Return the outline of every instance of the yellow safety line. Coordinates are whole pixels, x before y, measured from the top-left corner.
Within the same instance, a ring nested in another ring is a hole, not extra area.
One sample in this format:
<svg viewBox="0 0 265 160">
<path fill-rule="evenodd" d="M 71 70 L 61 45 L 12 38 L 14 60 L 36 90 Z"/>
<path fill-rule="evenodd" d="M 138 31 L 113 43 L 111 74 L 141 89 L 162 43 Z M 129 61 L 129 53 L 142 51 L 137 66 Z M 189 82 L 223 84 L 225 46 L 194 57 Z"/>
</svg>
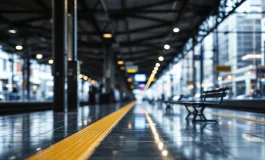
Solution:
<svg viewBox="0 0 265 160">
<path fill-rule="evenodd" d="M 250 118 L 246 118 L 238 116 L 231 115 L 218 113 L 216 112 L 214 112 L 204 111 L 211 114 L 220 116 L 224 117 L 233 118 L 241 120 L 249 121 L 261 124 L 265 124 L 265 121 L 263 120 L 259 120 Z"/>
<path fill-rule="evenodd" d="M 26 159 L 29 160 L 41 160 L 39 159 L 48 160 L 79 160 L 88 159 L 93 153 L 95 149 L 100 143 L 110 132 L 113 128 L 130 110 L 130 109 L 134 106 L 135 102 L 133 102 L 126 105 L 120 109 L 101 119 L 91 125 L 72 135 L 58 142 L 44 150 L 31 156 Z"/>
<path fill-rule="evenodd" d="M 204 112 L 219 116 L 230 118 L 233 118 L 241 120 L 255 122 L 253 123 L 265 124 L 265 121 L 263 120 L 259 120 L 251 118 L 246 118 L 238 116 L 231 115 L 219 113 L 215 112 L 205 111 Z M 181 106 L 182 109 L 186 110 L 186 108 Z"/>
</svg>

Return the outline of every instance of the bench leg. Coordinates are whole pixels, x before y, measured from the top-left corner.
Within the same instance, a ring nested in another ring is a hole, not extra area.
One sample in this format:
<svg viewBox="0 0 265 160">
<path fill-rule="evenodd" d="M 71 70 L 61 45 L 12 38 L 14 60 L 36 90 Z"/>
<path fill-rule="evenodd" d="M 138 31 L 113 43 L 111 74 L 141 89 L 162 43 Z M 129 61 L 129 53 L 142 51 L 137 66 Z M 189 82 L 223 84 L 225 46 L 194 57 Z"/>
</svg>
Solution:
<svg viewBox="0 0 265 160">
<path fill-rule="evenodd" d="M 188 114 L 185 119 L 187 120 L 190 116 L 190 114 L 191 116 L 193 112 L 190 111 L 187 105 L 184 105 L 186 109 L 188 112 Z"/>
<path fill-rule="evenodd" d="M 165 111 L 167 112 L 165 113 L 172 113 L 173 111 L 172 105 L 171 104 L 167 104 L 166 107 Z"/>
<path fill-rule="evenodd" d="M 198 111 L 195 106 L 192 106 L 194 110 L 193 114 L 194 112 L 194 116 L 192 120 L 193 121 L 195 121 L 197 117 L 198 114 L 199 116 Z"/>
<path fill-rule="evenodd" d="M 217 123 L 217 121 L 215 120 L 208 120 L 205 116 L 203 112 L 205 108 L 205 106 L 200 106 L 203 107 L 199 110 L 199 114 L 198 111 L 196 108 L 196 106 L 193 106 L 194 110 L 195 108 L 196 114 L 195 112 L 196 116 L 195 115 L 192 121 L 195 122 L 213 122 Z M 196 119 L 197 115 L 199 115 L 201 119 L 199 120 Z"/>
</svg>

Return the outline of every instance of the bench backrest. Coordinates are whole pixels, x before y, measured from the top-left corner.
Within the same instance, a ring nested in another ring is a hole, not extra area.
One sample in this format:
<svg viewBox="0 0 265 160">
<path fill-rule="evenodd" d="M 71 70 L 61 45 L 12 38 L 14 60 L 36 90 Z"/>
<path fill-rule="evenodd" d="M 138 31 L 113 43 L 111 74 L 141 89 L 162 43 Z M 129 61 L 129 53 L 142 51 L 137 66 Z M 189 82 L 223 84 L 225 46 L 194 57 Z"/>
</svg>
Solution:
<svg viewBox="0 0 265 160">
<path fill-rule="evenodd" d="M 177 102 L 179 102 L 183 99 L 184 95 L 180 95 L 177 100 Z M 174 100 L 173 99 L 174 97 L 173 96 L 167 101 L 169 102 L 173 102 Z"/>
<path fill-rule="evenodd" d="M 223 88 L 219 88 L 214 90 L 203 91 L 202 95 L 201 96 L 201 101 L 203 102 L 210 101 L 214 101 L 218 104 L 221 104 L 223 100 L 224 96 L 225 98 L 227 94 L 227 91 L 230 89 L 227 87 Z M 214 99 L 216 100 L 213 100 Z"/>
</svg>

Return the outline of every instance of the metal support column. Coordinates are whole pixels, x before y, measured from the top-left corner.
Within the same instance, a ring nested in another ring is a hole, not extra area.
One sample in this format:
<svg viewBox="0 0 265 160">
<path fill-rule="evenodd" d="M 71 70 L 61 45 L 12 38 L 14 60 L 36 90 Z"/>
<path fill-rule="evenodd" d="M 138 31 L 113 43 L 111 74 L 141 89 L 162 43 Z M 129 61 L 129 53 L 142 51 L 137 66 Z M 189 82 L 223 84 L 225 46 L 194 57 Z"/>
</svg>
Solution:
<svg viewBox="0 0 265 160">
<path fill-rule="evenodd" d="M 26 73 L 25 75 L 26 67 L 26 59 L 24 54 L 23 59 L 22 74 L 22 80 L 23 78 L 22 85 L 22 99 L 24 102 L 25 98 L 25 89 L 26 81 L 25 77 Z"/>
<path fill-rule="evenodd" d="M 214 35 L 214 39 L 215 38 L 213 45 L 214 44 L 213 48 L 214 46 L 213 66 L 213 80 L 214 88 L 218 88 L 218 80 L 219 74 L 215 69 L 216 66 L 219 65 L 219 47 L 218 32 L 218 26 Z"/>
<path fill-rule="evenodd" d="M 173 77 L 174 79 L 173 74 L 170 74 L 170 81 L 171 93 L 171 97 L 175 96 L 174 95 L 174 82 Z"/>
<path fill-rule="evenodd" d="M 192 95 L 195 96 L 196 92 L 196 74 L 195 59 L 195 43 L 193 39 L 193 43 L 192 56 L 192 80 L 193 84 Z"/>
<path fill-rule="evenodd" d="M 77 0 L 68 0 L 68 7 L 69 9 L 68 16 L 68 63 L 68 107 L 69 111 L 77 111 L 78 106 L 79 104 L 78 85 L 78 77 L 79 73 L 78 72 L 79 64 L 77 58 Z"/>
<path fill-rule="evenodd" d="M 53 27 L 52 31 L 53 41 L 53 58 L 54 62 L 53 64 L 54 86 L 53 108 L 54 112 L 64 112 L 67 104 L 66 101 L 66 95 L 67 93 L 65 88 L 66 76 L 66 59 L 67 37 L 66 33 L 67 21 L 67 10 L 68 6 L 67 4 L 67 0 L 53 0 L 52 2 L 53 14 Z"/>
<path fill-rule="evenodd" d="M 109 44 L 109 47 L 108 45 L 105 53 L 104 68 L 105 83 L 104 85 L 105 89 L 105 93 L 110 93 L 111 89 L 112 81 L 112 76 L 114 76 L 113 63 L 114 59 L 112 58 L 114 58 L 114 54 L 112 50 L 112 48 Z"/>
<path fill-rule="evenodd" d="M 201 58 L 200 61 L 200 85 L 201 85 L 200 89 L 200 93 L 201 95 L 204 89 L 204 83 L 203 85 L 204 76 L 204 44 L 205 43 L 201 42 L 201 46 L 200 53 L 201 56 L 199 57 Z"/>
<path fill-rule="evenodd" d="M 109 43 L 106 47 L 105 57 L 104 62 L 104 68 L 103 72 L 104 78 L 104 85 L 105 93 L 101 95 L 100 102 L 101 103 L 111 103 L 114 97 L 113 98 L 112 89 L 112 85 L 114 84 L 115 72 L 114 73 L 115 67 L 114 63 L 115 59 L 113 49 L 111 45 Z"/>
<path fill-rule="evenodd" d="M 29 47 L 28 52 L 26 58 L 26 80 L 27 84 L 26 82 L 27 97 L 28 102 L 30 99 L 30 61 L 31 51 Z"/>
</svg>

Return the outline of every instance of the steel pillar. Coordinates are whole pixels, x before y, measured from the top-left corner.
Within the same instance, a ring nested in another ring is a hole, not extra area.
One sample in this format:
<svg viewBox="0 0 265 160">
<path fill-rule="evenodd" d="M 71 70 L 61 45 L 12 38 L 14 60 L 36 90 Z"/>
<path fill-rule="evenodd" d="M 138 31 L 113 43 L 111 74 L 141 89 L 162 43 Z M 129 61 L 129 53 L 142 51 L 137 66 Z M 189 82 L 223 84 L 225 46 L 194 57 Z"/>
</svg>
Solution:
<svg viewBox="0 0 265 160">
<path fill-rule="evenodd" d="M 196 92 L 196 74 L 195 59 L 195 41 L 193 38 L 193 42 L 192 57 L 192 78 L 193 84 L 192 95 L 195 96 Z"/>
<path fill-rule="evenodd" d="M 68 110 L 71 111 L 77 111 L 77 109 L 79 105 L 78 84 L 78 78 L 79 72 L 78 67 L 79 69 L 79 63 L 77 59 L 77 0 L 68 0 L 68 6 L 69 10 L 68 15 L 68 31 L 67 29 L 68 35 L 68 83 Z"/>
<path fill-rule="evenodd" d="M 215 69 L 216 66 L 219 65 L 219 47 L 218 32 L 218 28 L 217 26 L 216 31 L 214 37 L 215 39 L 213 44 L 214 44 L 213 65 L 213 82 L 214 86 L 212 87 L 217 88 L 218 88 L 218 80 L 219 74 Z"/>
<path fill-rule="evenodd" d="M 105 93 L 107 93 L 107 94 L 111 92 L 111 88 L 113 83 L 113 79 L 115 74 L 114 71 L 115 68 L 114 63 L 114 52 L 112 51 L 112 47 L 110 46 L 108 46 L 105 53 L 104 68 L 104 77 L 105 83 L 104 85 L 105 89 Z"/>
<path fill-rule="evenodd" d="M 200 89 L 200 93 L 201 95 L 204 89 L 204 83 L 203 85 L 204 76 L 204 44 L 205 43 L 201 42 L 201 46 L 200 53 L 201 56 L 199 57 L 201 58 L 200 63 L 200 86 L 201 84 Z"/>
<path fill-rule="evenodd" d="M 171 93 L 171 97 L 175 96 L 174 95 L 174 81 L 173 77 L 174 79 L 173 74 L 170 74 L 170 83 Z"/>
<path fill-rule="evenodd" d="M 53 18 L 53 27 L 52 31 L 53 41 L 53 59 L 54 63 L 53 64 L 54 86 L 53 108 L 53 111 L 58 112 L 64 112 L 67 104 L 66 101 L 67 94 L 65 86 L 66 80 L 66 64 L 67 66 L 66 60 L 67 56 L 66 52 L 67 44 L 67 36 L 66 32 L 67 24 L 67 10 L 68 6 L 67 4 L 67 0 L 53 0 L 52 2 Z"/>
<path fill-rule="evenodd" d="M 30 48 L 29 48 L 26 58 L 26 83 L 27 81 L 26 85 L 27 95 L 27 99 L 29 102 L 30 98 L 30 58 L 31 52 Z"/>
</svg>

